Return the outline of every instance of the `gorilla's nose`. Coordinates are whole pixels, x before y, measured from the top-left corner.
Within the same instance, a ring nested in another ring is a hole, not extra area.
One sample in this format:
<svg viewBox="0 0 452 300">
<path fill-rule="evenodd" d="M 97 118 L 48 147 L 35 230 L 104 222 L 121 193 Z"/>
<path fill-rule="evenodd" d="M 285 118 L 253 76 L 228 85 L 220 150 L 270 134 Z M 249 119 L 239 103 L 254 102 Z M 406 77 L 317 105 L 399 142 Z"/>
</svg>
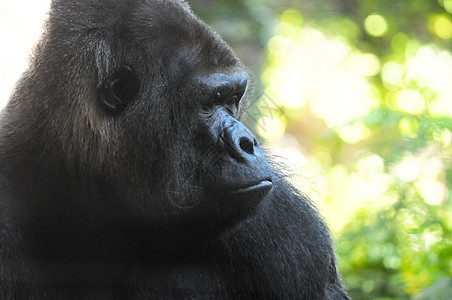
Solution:
<svg viewBox="0 0 452 300">
<path fill-rule="evenodd" d="M 245 136 L 240 137 L 239 142 L 240 149 L 245 152 L 251 155 L 254 154 L 254 149 L 255 145 L 257 148 L 258 144 L 257 141 L 254 137 L 245 135 Z"/>
<path fill-rule="evenodd" d="M 221 138 L 224 142 L 226 151 L 234 158 L 239 161 L 244 162 L 251 160 L 261 159 L 262 152 L 256 139 L 243 124 L 233 118 L 229 118 L 225 127 L 221 135 Z"/>
</svg>

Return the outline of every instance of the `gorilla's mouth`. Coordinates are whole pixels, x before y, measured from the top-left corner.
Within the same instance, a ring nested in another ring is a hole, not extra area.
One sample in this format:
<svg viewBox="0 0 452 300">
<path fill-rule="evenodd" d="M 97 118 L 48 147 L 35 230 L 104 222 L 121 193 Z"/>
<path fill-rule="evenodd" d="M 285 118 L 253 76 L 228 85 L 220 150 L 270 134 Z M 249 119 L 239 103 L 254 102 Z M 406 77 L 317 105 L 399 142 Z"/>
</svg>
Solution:
<svg viewBox="0 0 452 300">
<path fill-rule="evenodd" d="M 230 191 L 230 193 L 236 194 L 240 194 L 245 193 L 262 191 L 267 190 L 265 191 L 270 191 L 273 185 L 271 179 L 265 179 L 255 183 L 254 183 L 245 187 L 243 187 L 236 189 Z"/>
</svg>

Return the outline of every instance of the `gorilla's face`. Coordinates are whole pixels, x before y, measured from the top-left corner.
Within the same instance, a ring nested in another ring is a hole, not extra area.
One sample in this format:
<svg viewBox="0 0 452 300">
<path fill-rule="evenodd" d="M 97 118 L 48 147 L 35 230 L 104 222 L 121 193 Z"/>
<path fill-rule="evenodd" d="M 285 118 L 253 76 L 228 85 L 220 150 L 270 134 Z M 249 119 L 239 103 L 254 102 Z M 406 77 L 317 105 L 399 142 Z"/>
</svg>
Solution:
<svg viewBox="0 0 452 300">
<path fill-rule="evenodd" d="M 102 51 L 96 49 L 96 64 L 100 66 L 94 109 L 97 125 L 103 130 L 96 133 L 112 136 L 102 148 L 101 159 L 112 166 L 109 172 L 112 179 L 99 181 L 113 183 L 120 198 L 139 215 L 151 215 L 166 220 L 172 217 L 189 216 L 194 219 L 201 217 L 212 219 L 235 219 L 245 215 L 259 203 L 272 188 L 271 174 L 263 154 L 254 136 L 239 122 L 243 104 L 247 99 L 249 79 L 246 71 L 229 47 L 210 29 L 192 14 L 186 5 L 181 1 L 138 0 L 134 1 L 118 1 L 129 4 L 120 6 L 117 19 L 105 23 L 102 29 L 86 30 L 102 47 Z"/>
</svg>

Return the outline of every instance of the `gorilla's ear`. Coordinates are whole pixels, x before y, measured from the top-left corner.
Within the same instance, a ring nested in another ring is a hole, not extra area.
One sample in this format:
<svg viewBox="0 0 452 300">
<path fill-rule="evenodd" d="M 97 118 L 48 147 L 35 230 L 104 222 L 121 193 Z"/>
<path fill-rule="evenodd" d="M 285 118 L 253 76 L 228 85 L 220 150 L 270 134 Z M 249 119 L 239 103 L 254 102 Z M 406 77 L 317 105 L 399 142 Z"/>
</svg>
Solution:
<svg viewBox="0 0 452 300">
<path fill-rule="evenodd" d="M 126 108 L 127 104 L 131 102 L 138 94 L 140 86 L 139 80 L 135 73 L 133 72 L 131 68 L 127 66 L 123 66 L 117 70 L 109 77 L 105 79 L 101 87 L 100 96 L 100 102 L 108 111 L 113 112 L 121 112 Z"/>
</svg>

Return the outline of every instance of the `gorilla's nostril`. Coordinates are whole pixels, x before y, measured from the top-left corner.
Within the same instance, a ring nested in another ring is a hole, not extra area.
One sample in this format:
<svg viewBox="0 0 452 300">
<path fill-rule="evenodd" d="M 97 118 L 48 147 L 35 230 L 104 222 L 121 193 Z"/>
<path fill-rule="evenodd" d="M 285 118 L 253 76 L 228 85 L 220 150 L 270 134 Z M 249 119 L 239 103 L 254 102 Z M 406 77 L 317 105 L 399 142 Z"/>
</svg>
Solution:
<svg viewBox="0 0 452 300">
<path fill-rule="evenodd" d="M 241 149 L 247 153 L 249 154 L 253 154 L 254 152 L 254 146 L 252 142 L 247 138 L 246 137 L 242 137 L 240 140 L 239 144 Z"/>
</svg>

